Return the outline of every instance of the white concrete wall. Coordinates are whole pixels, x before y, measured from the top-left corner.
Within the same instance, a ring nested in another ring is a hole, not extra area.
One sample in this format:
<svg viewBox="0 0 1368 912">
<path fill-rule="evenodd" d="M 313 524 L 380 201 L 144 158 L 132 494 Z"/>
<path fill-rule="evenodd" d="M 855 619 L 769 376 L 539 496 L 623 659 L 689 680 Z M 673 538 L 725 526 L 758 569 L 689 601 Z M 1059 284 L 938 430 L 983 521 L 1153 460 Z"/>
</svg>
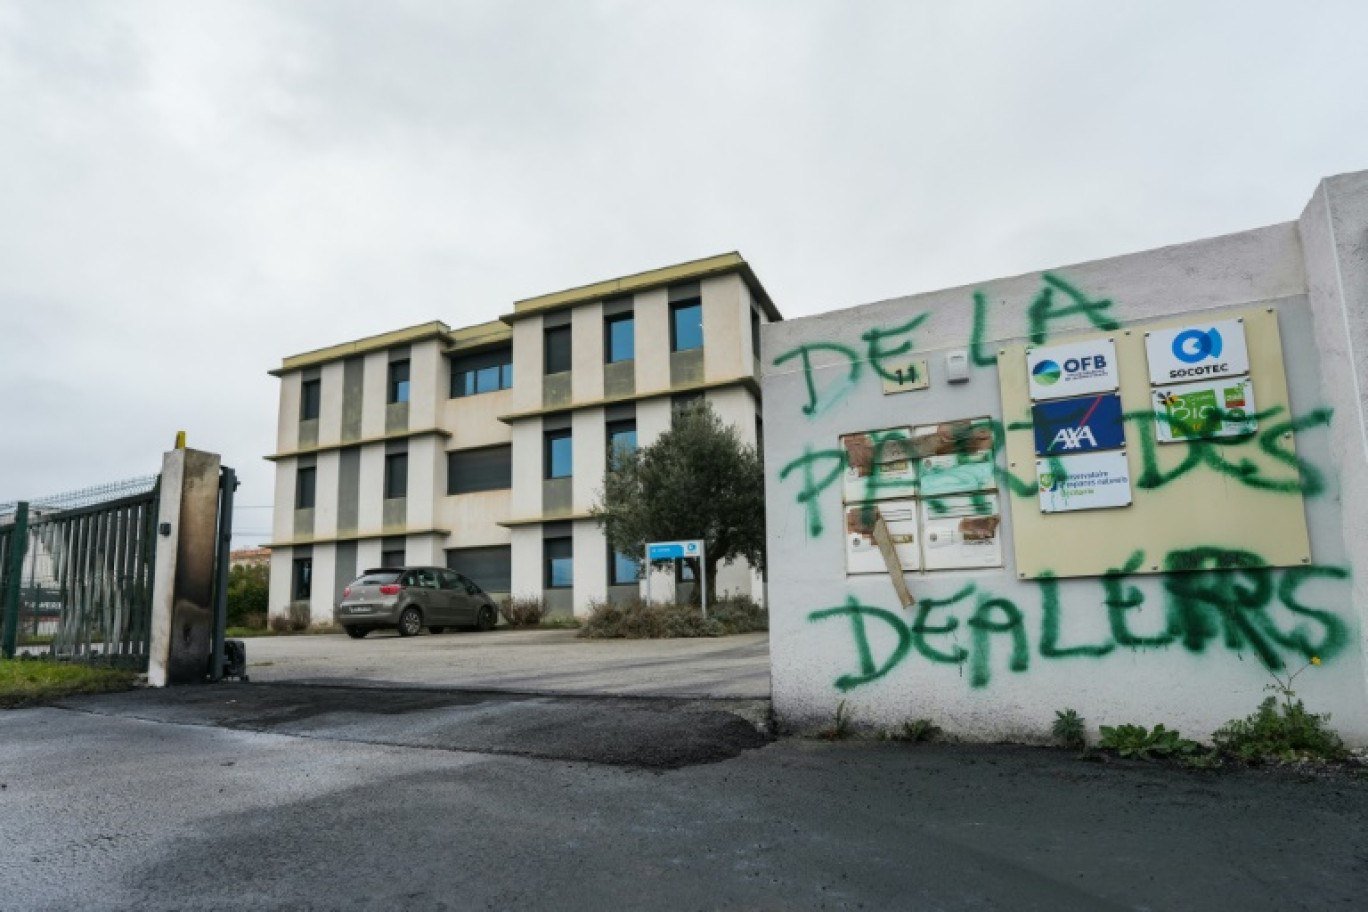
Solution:
<svg viewBox="0 0 1368 912">
<path fill-rule="evenodd" d="M 606 444 L 604 414 L 603 408 L 588 408 L 575 411 L 572 416 L 573 475 L 572 480 L 573 513 L 577 515 L 586 513 L 597 502 L 606 469 Z"/>
<path fill-rule="evenodd" d="M 383 495 L 385 448 L 384 443 L 367 445 L 361 448 L 359 470 L 358 513 L 358 533 L 378 535 L 383 528 Z"/>
<path fill-rule="evenodd" d="M 293 548 L 286 547 L 271 549 L 270 560 L 268 615 L 272 617 L 289 615 L 287 610 L 291 599 Z"/>
<path fill-rule="evenodd" d="M 362 412 L 362 424 L 361 437 L 367 440 L 385 435 L 388 373 L 388 351 L 377 351 L 365 355 L 363 379 Z"/>
<path fill-rule="evenodd" d="M 600 301 L 576 306 L 572 315 L 572 367 L 571 384 L 572 402 L 588 402 L 600 400 L 604 395 L 604 340 L 603 307 Z"/>
<path fill-rule="evenodd" d="M 272 515 L 272 542 L 283 542 L 292 540 L 294 536 L 294 511 L 297 477 L 297 460 L 293 458 L 284 458 L 275 461 L 275 485 Z"/>
<path fill-rule="evenodd" d="M 668 292 L 664 287 L 636 294 L 633 303 L 635 334 L 634 378 L 636 393 L 641 394 L 666 390 L 670 389 L 670 338 Z"/>
<path fill-rule="evenodd" d="M 538 418 L 516 422 L 512 427 L 513 486 L 511 497 L 511 519 L 530 519 L 540 517 L 542 508 L 543 453 L 542 423 Z"/>
<path fill-rule="evenodd" d="M 337 449 L 319 453 L 316 461 L 315 489 L 314 538 L 322 539 L 334 537 L 337 533 L 338 525 L 338 497 L 340 457 Z"/>
<path fill-rule="evenodd" d="M 703 311 L 704 351 L 704 378 L 710 382 L 743 376 L 750 373 L 752 359 L 745 347 L 749 339 L 747 297 L 742 279 L 734 274 L 704 280 L 701 284 Z"/>
<path fill-rule="evenodd" d="M 1025 339 L 1032 302 L 1049 286 L 1041 272 L 768 325 L 763 334 L 772 675 L 775 711 L 785 723 L 806 729 L 828 724 L 843 700 L 859 725 L 888 726 L 923 717 L 964 738 L 1046 739 L 1055 711 L 1073 707 L 1093 726 L 1123 723 L 1162 724 L 1202 740 L 1225 721 L 1251 713 L 1272 680 L 1254 650 L 1221 634 L 1228 621 L 1212 604 L 1183 595 L 1192 574 L 1127 576 L 1123 593 L 1141 603 L 1119 610 L 1130 630 L 1170 640 L 1150 647 L 1120 645 L 1108 604 L 1112 596 L 1101 578 L 1019 581 L 1014 563 L 1010 501 L 1003 493 L 1004 566 L 1000 569 L 910 574 L 917 605 L 903 611 L 885 574 L 846 576 L 839 482 L 802 501 L 804 453 L 837 447 L 840 433 L 988 415 L 1002 420 L 995 353 L 999 344 Z M 1278 630 L 1277 653 L 1291 670 L 1304 666 L 1313 647 L 1324 663 L 1298 677 L 1295 689 L 1313 711 L 1333 713 L 1333 725 L 1352 743 L 1368 744 L 1362 593 L 1344 574 L 1363 579 L 1367 506 L 1361 421 L 1344 390 L 1355 370 L 1354 327 L 1366 330 L 1362 290 L 1345 296 L 1346 275 L 1368 287 L 1362 240 L 1368 227 L 1368 181 L 1358 175 L 1326 187 L 1331 228 L 1306 233 L 1309 268 L 1296 223 L 1049 271 L 1123 326 L 1167 316 L 1258 304 L 1277 311 L 1293 416 L 1311 415 L 1338 389 L 1333 433 L 1315 421 L 1296 433 L 1296 454 L 1325 478 L 1324 490 L 1301 486 L 1312 545 L 1311 566 L 1269 570 L 1263 587 L 1231 571 L 1205 573 L 1203 580 L 1250 603 L 1230 610 L 1262 630 Z M 923 312 L 928 317 L 912 336 L 931 366 L 931 392 L 886 396 L 867 363 L 866 330 L 901 326 Z M 814 352 L 810 379 L 798 358 L 773 363 L 807 342 L 847 345 L 864 368 L 855 383 L 846 382 L 851 361 L 832 351 Z M 967 383 L 951 385 L 944 380 L 944 350 L 959 348 L 980 355 Z M 1166 636 L 1168 626 L 1196 613 L 1215 631 L 1190 642 Z M 1081 310 L 1045 327 L 1055 340 L 1095 328 Z M 997 599 L 1020 611 L 1021 625 L 1005 632 L 970 625 L 978 610 L 996 624 L 1008 615 Z M 1058 592 L 1058 641 L 1045 643 L 1049 592 Z M 1202 464 L 1216 486 L 1241 483 Z M 1303 223 L 1326 223 L 1314 200 Z M 975 295 L 988 305 L 975 333 Z M 1336 294 L 1352 308 L 1347 332 Z M 809 400 L 809 378 L 818 390 L 818 403 Z M 851 599 L 868 613 L 850 616 Z M 1057 307 L 1070 303 L 1056 287 Z M 1345 194 L 1336 222 L 1336 193 Z"/>
<path fill-rule="evenodd" d="M 511 540 L 509 530 L 498 524 L 511 516 L 511 489 L 507 489 L 446 496 L 441 498 L 438 527 L 451 530 L 444 547 L 449 548 L 461 548 L 508 544 Z"/>
<path fill-rule="evenodd" d="M 452 436 L 447 442 L 447 449 L 465 449 L 510 442 L 512 438 L 512 431 L 509 425 L 499 420 L 499 416 L 512 412 L 514 405 L 512 389 L 470 396 L 445 399 L 442 405 L 440 427 L 451 432 Z"/>
<path fill-rule="evenodd" d="M 408 484 L 407 525 L 414 529 L 429 529 L 434 527 L 439 499 L 445 497 L 446 451 L 444 447 L 445 439 L 433 434 L 408 439 Z"/>
<path fill-rule="evenodd" d="M 515 598 L 541 598 L 543 591 L 542 554 L 542 531 L 540 525 L 514 527 L 511 533 L 511 595 Z"/>
<path fill-rule="evenodd" d="M 309 602 L 310 623 L 314 625 L 324 625 L 332 623 L 334 606 L 337 600 L 336 582 L 335 547 L 332 543 L 313 546 L 311 592 Z"/>
<path fill-rule="evenodd" d="M 361 539 L 357 543 L 357 573 L 367 569 L 379 567 L 381 563 L 383 547 L 382 539 L 378 538 Z"/>
<path fill-rule="evenodd" d="M 280 400 L 278 416 L 278 428 L 276 453 L 293 452 L 298 446 L 298 436 L 301 402 L 302 374 L 299 370 L 284 374 L 280 379 Z"/>
<path fill-rule="evenodd" d="M 514 322 L 512 326 L 514 367 L 511 411 L 517 413 L 533 411 L 541 409 L 544 369 L 544 357 L 543 322 L 541 316 L 531 316 Z"/>
<path fill-rule="evenodd" d="M 588 614 L 590 603 L 606 601 L 607 596 L 607 550 L 605 536 L 594 521 L 576 521 L 573 528 L 574 577 L 574 614 L 582 616 Z"/>
</svg>

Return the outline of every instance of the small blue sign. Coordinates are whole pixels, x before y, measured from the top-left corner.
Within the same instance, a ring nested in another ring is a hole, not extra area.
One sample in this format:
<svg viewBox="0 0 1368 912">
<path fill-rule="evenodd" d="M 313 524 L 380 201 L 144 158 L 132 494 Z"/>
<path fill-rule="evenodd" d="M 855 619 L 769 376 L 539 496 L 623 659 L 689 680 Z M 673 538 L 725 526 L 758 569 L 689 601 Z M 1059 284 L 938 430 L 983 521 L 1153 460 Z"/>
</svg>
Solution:
<svg viewBox="0 0 1368 912">
<path fill-rule="evenodd" d="M 1033 421 L 1037 455 L 1061 455 L 1119 448 L 1125 445 L 1125 431 L 1120 397 L 1114 394 L 1041 402 L 1033 406 Z"/>
<path fill-rule="evenodd" d="M 698 541 L 682 541 L 678 542 L 649 543 L 647 547 L 647 557 L 648 561 L 679 559 L 689 557 L 698 557 L 700 553 Z"/>
</svg>

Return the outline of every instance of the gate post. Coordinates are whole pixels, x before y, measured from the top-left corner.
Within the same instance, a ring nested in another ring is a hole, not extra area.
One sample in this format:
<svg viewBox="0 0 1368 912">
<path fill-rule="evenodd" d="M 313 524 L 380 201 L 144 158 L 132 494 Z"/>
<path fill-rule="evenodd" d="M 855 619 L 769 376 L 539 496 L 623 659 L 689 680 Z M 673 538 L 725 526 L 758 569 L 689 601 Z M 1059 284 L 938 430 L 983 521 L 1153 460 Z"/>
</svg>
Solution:
<svg viewBox="0 0 1368 912">
<path fill-rule="evenodd" d="M 217 454 L 178 448 L 165 454 L 163 461 L 152 596 L 148 680 L 151 687 L 203 682 L 209 674 L 214 611 L 212 582 L 215 564 L 219 494 L 220 458 Z"/>
<path fill-rule="evenodd" d="M 4 603 L 0 607 L 0 617 L 3 621 L 0 637 L 0 654 L 5 658 L 13 658 L 16 650 L 19 607 L 19 596 L 27 547 L 27 524 L 29 503 L 18 502 L 14 524 L 10 532 L 10 544 L 8 555 L 9 568 L 0 568 L 0 578 L 8 583 L 0 591 Z"/>
</svg>

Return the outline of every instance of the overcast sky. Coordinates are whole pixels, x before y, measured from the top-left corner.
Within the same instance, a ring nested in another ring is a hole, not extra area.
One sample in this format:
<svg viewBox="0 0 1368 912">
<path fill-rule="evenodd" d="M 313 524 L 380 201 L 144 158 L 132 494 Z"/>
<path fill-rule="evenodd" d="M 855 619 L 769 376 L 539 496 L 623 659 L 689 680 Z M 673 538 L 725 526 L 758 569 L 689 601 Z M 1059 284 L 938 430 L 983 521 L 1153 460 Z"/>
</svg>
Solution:
<svg viewBox="0 0 1368 912">
<path fill-rule="evenodd" d="M 494 319 L 525 297 L 730 250 L 742 252 L 788 317 L 1293 220 L 1323 175 L 1368 168 L 1368 3 L 1356 2 L 759 2 L 427 2 L 423 0 L 275 2 L 0 0 L 0 502 L 38 496 L 154 472 L 178 429 L 240 471 L 238 545 L 267 541 L 278 386 L 266 372 L 284 356 L 436 318 L 457 326 Z"/>
</svg>

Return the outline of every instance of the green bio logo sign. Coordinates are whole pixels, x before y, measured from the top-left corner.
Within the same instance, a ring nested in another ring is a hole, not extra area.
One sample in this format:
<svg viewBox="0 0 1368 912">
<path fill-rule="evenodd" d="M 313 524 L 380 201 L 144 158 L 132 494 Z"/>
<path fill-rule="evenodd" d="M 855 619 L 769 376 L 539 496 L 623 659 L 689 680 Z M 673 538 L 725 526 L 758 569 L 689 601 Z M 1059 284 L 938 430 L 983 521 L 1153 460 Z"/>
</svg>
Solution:
<svg viewBox="0 0 1368 912">
<path fill-rule="evenodd" d="M 1060 366 L 1053 360 L 1043 360 L 1036 365 L 1033 371 L 1034 378 L 1037 383 L 1044 386 L 1052 385 L 1060 379 L 1061 373 Z"/>
<path fill-rule="evenodd" d="M 1251 386 L 1246 380 L 1232 384 L 1217 382 L 1156 392 L 1156 397 L 1162 411 L 1158 417 L 1161 423 L 1161 439 L 1175 441 L 1239 435 L 1254 432 L 1257 423 L 1251 418 L 1253 407 Z"/>
</svg>

